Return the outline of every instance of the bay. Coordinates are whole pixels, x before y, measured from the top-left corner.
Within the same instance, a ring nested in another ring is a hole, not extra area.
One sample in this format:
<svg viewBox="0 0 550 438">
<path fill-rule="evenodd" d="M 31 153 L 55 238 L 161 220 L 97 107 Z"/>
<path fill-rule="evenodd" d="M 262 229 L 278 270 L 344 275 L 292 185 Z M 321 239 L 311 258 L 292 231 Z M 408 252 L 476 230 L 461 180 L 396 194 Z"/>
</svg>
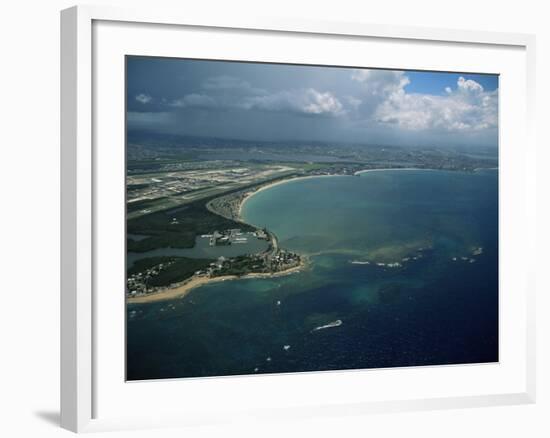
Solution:
<svg viewBox="0 0 550 438">
<path fill-rule="evenodd" d="M 186 297 L 168 302 L 129 305 L 127 328 L 127 374 L 129 380 L 161 378 L 214 376 L 261 373 L 293 372 L 490 362 L 498 361 L 498 171 L 458 172 L 408 170 L 389 170 L 363 173 L 358 176 L 339 176 L 298 179 L 260 191 L 249 199 L 243 207 L 244 221 L 269 229 L 278 236 L 281 247 L 307 255 L 310 261 L 308 270 L 284 277 L 238 280 L 207 285 L 194 290 Z"/>
</svg>

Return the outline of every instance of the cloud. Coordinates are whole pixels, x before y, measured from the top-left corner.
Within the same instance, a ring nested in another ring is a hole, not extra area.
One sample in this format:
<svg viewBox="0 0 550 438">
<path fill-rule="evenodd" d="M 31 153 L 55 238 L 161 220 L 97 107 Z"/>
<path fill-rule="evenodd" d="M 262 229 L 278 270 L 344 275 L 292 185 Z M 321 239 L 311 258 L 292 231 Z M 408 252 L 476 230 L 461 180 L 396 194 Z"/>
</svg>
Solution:
<svg viewBox="0 0 550 438">
<path fill-rule="evenodd" d="M 363 69 L 353 71 L 352 75 L 352 79 L 359 82 L 363 85 L 363 91 L 372 96 L 387 97 L 394 93 L 399 92 L 405 88 L 410 82 L 410 81 L 403 71 L 377 70 L 372 70 Z"/>
<path fill-rule="evenodd" d="M 348 96 L 345 96 L 345 100 L 348 105 L 352 108 L 355 109 L 359 108 L 362 102 L 362 100 L 357 98 L 353 96 Z"/>
<path fill-rule="evenodd" d="M 215 76 L 204 79 L 197 87 L 181 97 L 155 98 L 143 93 L 136 96 L 133 111 L 157 111 L 163 113 L 174 113 L 174 118 L 189 117 L 189 110 L 234 111 L 236 120 L 245 120 L 241 114 L 246 111 L 267 112 L 314 118 L 334 118 L 344 136 L 351 136 L 349 128 L 365 133 L 398 131 L 399 135 L 409 135 L 413 130 L 420 135 L 445 135 L 450 132 L 473 133 L 494 133 L 498 122 L 498 90 L 487 91 L 475 80 L 459 77 L 453 86 L 445 86 L 438 95 L 412 92 L 411 80 L 404 71 L 377 70 L 360 69 L 345 73 L 346 87 L 336 87 L 321 90 L 312 86 L 303 88 L 270 90 L 255 87 L 245 80 L 231 76 Z M 168 123 L 167 118 L 155 120 L 148 112 L 142 119 L 143 123 Z M 132 122 L 138 123 L 137 116 L 133 116 Z M 297 120 L 296 124 L 303 123 Z"/>
<path fill-rule="evenodd" d="M 128 126 L 132 127 L 145 128 L 163 126 L 170 125 L 173 121 L 173 114 L 169 112 L 145 112 L 127 111 L 127 120 Z"/>
<path fill-rule="evenodd" d="M 151 102 L 152 101 L 152 97 L 146 94 L 142 93 L 135 96 L 135 100 L 141 103 L 142 104 L 147 104 Z"/>
<path fill-rule="evenodd" d="M 352 71 L 351 79 L 360 84 L 359 93 L 356 98 L 361 102 L 359 104 L 355 103 L 356 112 L 355 113 L 356 118 L 362 121 L 367 121 L 371 120 L 378 107 L 386 101 L 393 95 L 404 92 L 404 88 L 411 82 L 403 71 L 377 70 L 370 70 L 362 69 Z"/>
<path fill-rule="evenodd" d="M 329 92 L 320 92 L 312 88 L 297 90 L 285 91 L 259 96 L 249 97 L 242 102 L 241 107 L 248 110 L 255 109 L 266 111 L 285 111 L 308 115 L 322 115 L 337 116 L 343 114 L 343 105 L 334 95 Z"/>
<path fill-rule="evenodd" d="M 454 91 L 451 87 L 445 87 L 445 95 L 435 95 L 416 93 L 409 93 L 404 89 L 411 82 L 404 72 L 376 70 L 358 70 L 352 74 L 352 79 L 361 82 L 363 86 L 363 102 L 361 106 L 363 112 L 370 120 L 383 125 L 392 125 L 406 130 L 423 131 L 431 130 L 440 131 L 479 131 L 496 127 L 498 122 L 498 90 L 488 92 L 476 81 L 459 77 Z"/>
<path fill-rule="evenodd" d="M 201 84 L 201 88 L 208 91 L 208 92 L 220 94 L 243 95 L 254 95 L 267 93 L 264 89 L 253 87 L 249 82 L 232 76 L 223 75 L 208 78 Z"/>
<path fill-rule="evenodd" d="M 466 92 L 473 92 L 475 93 L 484 91 L 483 87 L 478 83 L 472 80 L 467 80 L 462 77 L 459 77 L 457 84 L 458 88 L 459 91 Z"/>
<path fill-rule="evenodd" d="M 177 99 L 169 103 L 170 106 L 182 108 L 186 107 L 191 108 L 213 108 L 219 105 L 218 104 L 215 99 L 207 95 L 203 94 L 192 93 L 182 97 L 184 98 Z"/>
<path fill-rule="evenodd" d="M 181 98 L 170 101 L 167 105 L 178 108 L 205 108 L 225 110 L 230 109 L 235 109 L 247 111 L 256 110 L 271 112 L 286 112 L 314 116 L 338 116 L 345 113 L 343 104 L 330 92 L 321 92 L 312 88 L 293 90 L 285 90 L 270 93 L 266 91 L 246 86 L 228 77 L 217 77 L 206 81 L 209 85 L 209 90 L 225 90 L 238 88 L 249 91 L 238 95 L 221 93 L 193 93 L 186 95 Z"/>
<path fill-rule="evenodd" d="M 252 88 L 248 82 L 235 77 L 222 75 L 224 76 L 219 76 L 207 78 L 201 85 L 203 89 L 210 90 L 240 89 L 245 89 Z"/>
</svg>

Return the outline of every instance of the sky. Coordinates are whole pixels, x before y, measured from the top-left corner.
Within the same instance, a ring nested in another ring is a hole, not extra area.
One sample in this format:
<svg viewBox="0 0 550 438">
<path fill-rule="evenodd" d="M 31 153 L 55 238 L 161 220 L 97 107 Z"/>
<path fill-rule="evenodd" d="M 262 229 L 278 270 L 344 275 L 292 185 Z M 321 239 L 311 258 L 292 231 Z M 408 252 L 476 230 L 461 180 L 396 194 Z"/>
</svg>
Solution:
<svg viewBox="0 0 550 438">
<path fill-rule="evenodd" d="M 498 146 L 498 75 L 392 70 L 197 60 L 147 57 L 127 57 L 127 124 L 129 130 L 145 130 L 161 133 L 248 140 L 346 142 L 408 146 Z"/>
</svg>

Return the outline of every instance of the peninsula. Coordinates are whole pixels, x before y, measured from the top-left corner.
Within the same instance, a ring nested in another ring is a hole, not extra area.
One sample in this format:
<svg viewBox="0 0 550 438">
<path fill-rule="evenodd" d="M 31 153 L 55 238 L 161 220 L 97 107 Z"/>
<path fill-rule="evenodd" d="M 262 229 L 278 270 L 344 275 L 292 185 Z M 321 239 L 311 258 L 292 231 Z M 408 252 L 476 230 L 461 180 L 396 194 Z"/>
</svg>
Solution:
<svg viewBox="0 0 550 438">
<path fill-rule="evenodd" d="M 306 256 L 282 249 L 273 231 L 246 223 L 242 216 L 243 205 L 251 196 L 276 185 L 299 179 L 327 176 L 356 176 L 369 171 L 408 169 L 427 170 L 435 169 L 469 171 L 493 167 L 496 163 L 491 157 L 481 158 L 447 150 L 403 150 L 397 147 L 362 147 L 338 145 L 338 157 L 329 145 L 316 145 L 316 156 L 313 162 L 305 161 L 311 146 L 298 145 L 293 149 L 291 161 L 277 160 L 258 161 L 254 155 L 261 151 L 267 154 L 272 153 L 274 147 L 268 143 L 264 145 L 255 144 L 247 159 L 200 161 L 170 157 L 170 149 L 129 146 L 130 157 L 127 179 L 127 249 L 135 261 L 128 267 L 126 295 L 129 303 L 140 303 L 184 296 L 194 289 L 207 283 L 236 279 L 266 277 L 290 274 L 304 269 L 308 264 Z M 389 259 L 371 261 L 381 268 L 400 268 L 409 258 Z M 208 146 L 201 146 L 196 152 L 210 153 Z M 230 154 L 236 146 L 230 142 L 225 146 Z M 194 149 L 192 145 L 186 145 L 185 150 L 191 153 Z M 180 248 L 189 252 L 184 254 L 174 254 Z M 252 145 L 241 142 L 237 146 L 246 148 Z M 208 249 L 200 253 L 197 248 L 202 245 Z M 356 260 L 352 263 L 370 263 Z M 164 155 L 156 157 L 160 150 Z"/>
</svg>

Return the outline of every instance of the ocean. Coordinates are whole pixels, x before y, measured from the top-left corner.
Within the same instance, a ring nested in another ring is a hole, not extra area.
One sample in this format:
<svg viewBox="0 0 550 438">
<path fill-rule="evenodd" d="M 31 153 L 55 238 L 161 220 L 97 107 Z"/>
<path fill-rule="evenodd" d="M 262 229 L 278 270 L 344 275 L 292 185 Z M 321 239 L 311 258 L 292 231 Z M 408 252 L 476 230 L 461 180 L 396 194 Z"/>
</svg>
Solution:
<svg viewBox="0 0 550 438">
<path fill-rule="evenodd" d="M 280 247 L 309 256 L 309 267 L 301 273 L 267 279 L 243 279 L 210 284 L 196 289 L 183 298 L 163 302 L 127 305 L 127 379 L 132 380 L 415 366 L 498 362 L 498 171 L 458 172 L 411 170 L 390 170 L 363 173 L 358 176 L 339 176 L 298 179 L 263 190 L 248 199 L 243 208 L 243 217 L 248 223 L 267 228 L 278 236 Z"/>
</svg>

